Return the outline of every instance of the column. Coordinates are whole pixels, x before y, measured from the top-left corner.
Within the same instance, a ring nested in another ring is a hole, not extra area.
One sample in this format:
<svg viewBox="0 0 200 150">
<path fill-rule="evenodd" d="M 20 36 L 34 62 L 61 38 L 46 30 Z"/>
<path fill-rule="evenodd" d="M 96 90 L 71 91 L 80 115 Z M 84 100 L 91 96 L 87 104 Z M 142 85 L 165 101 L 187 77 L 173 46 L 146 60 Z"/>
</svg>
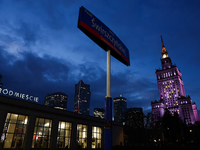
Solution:
<svg viewBox="0 0 200 150">
<path fill-rule="evenodd" d="M 92 149 L 92 125 L 90 123 L 88 126 L 88 134 L 86 135 L 88 135 L 87 139 L 88 141 L 87 145 L 88 149 Z"/>
<path fill-rule="evenodd" d="M 0 110 L 1 117 L 0 118 L 0 136 L 1 136 L 3 131 L 5 122 L 7 115 L 7 111 L 3 110 Z M 2 146 L 0 142 L 0 144 L 0 148 L 3 147 L 3 143 Z"/>
<path fill-rule="evenodd" d="M 51 134 L 50 149 L 56 149 L 57 142 L 58 128 L 59 120 L 57 119 L 53 119 L 52 126 Z"/>
<path fill-rule="evenodd" d="M 72 130 L 71 143 L 71 149 L 78 149 L 76 148 L 77 144 L 76 142 L 77 130 L 77 123 L 73 122 L 75 123 L 72 123 Z"/>
<path fill-rule="evenodd" d="M 28 119 L 28 124 L 25 136 L 25 139 L 24 148 L 22 149 L 26 150 L 31 149 L 32 145 L 32 142 L 34 130 L 36 120 L 36 116 L 32 115 L 30 115 Z"/>
</svg>

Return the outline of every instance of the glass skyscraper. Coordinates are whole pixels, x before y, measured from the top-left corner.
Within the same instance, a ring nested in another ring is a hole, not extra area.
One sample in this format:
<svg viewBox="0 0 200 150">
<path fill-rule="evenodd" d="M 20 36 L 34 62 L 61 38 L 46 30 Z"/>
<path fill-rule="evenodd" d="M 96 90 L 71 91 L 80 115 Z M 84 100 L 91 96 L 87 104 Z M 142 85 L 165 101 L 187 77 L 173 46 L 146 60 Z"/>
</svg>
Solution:
<svg viewBox="0 0 200 150">
<path fill-rule="evenodd" d="M 124 115 L 127 109 L 127 102 L 126 98 L 122 97 L 122 95 L 119 96 L 121 97 L 118 97 L 114 98 L 114 121 L 121 122 L 125 121 L 124 120 Z"/>
<path fill-rule="evenodd" d="M 54 107 L 54 108 L 66 110 L 67 106 L 67 101 L 68 97 L 65 93 L 59 92 L 54 92 L 56 93 L 48 94 L 47 95 L 45 98 L 45 105 L 50 107 Z"/>
<path fill-rule="evenodd" d="M 125 124 L 134 128 L 135 129 L 140 128 L 144 128 L 144 120 L 143 109 L 141 108 L 128 108 L 125 114 Z"/>
<path fill-rule="evenodd" d="M 84 83 L 82 79 L 77 83 L 79 84 L 75 84 L 75 90 L 74 105 L 74 112 L 76 112 L 80 114 L 82 114 L 89 115 L 90 101 L 91 94 L 90 89 L 90 85 Z"/>
<path fill-rule="evenodd" d="M 192 102 L 190 96 L 186 96 L 182 79 L 182 75 L 180 71 L 177 67 L 177 66 L 172 64 L 171 58 L 168 56 L 168 52 L 165 48 L 162 37 L 161 35 L 162 47 L 162 53 L 161 51 L 162 57 L 161 59 L 162 69 L 158 69 L 156 70 L 157 80 L 158 87 L 160 100 L 158 101 L 151 102 L 153 118 L 154 119 L 154 123 L 159 120 L 159 118 L 163 116 L 166 108 L 167 109 L 171 112 L 172 116 L 175 112 L 179 114 L 180 118 L 188 125 L 193 124 L 197 121 L 199 120 L 196 104 Z"/>
</svg>

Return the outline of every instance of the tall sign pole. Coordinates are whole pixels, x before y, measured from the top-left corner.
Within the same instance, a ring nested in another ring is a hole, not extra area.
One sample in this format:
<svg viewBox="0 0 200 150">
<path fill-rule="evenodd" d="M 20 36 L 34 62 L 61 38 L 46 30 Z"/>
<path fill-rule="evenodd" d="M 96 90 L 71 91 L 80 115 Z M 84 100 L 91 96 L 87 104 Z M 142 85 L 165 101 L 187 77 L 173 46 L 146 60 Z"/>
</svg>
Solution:
<svg viewBox="0 0 200 150">
<path fill-rule="evenodd" d="M 110 56 L 111 58 L 110 54 L 111 52 L 109 49 L 107 52 L 107 85 L 105 101 L 105 130 L 104 145 L 104 149 L 107 150 L 112 150 L 112 105 L 111 88 L 111 80 L 110 82 L 111 74 L 111 63 L 110 58 L 111 60 Z"/>
<path fill-rule="evenodd" d="M 111 55 L 124 64 L 128 66 L 130 65 L 129 55 L 129 51 L 119 38 L 102 22 L 90 12 L 82 6 L 80 7 L 78 23 L 78 28 L 83 32 L 91 39 L 103 49 L 107 52 L 107 88 L 105 100 L 105 129 L 104 146 L 104 150 L 112 150 L 112 106 L 111 87 L 110 81 L 111 75 L 111 68 L 110 70 L 111 63 L 110 59 Z"/>
</svg>

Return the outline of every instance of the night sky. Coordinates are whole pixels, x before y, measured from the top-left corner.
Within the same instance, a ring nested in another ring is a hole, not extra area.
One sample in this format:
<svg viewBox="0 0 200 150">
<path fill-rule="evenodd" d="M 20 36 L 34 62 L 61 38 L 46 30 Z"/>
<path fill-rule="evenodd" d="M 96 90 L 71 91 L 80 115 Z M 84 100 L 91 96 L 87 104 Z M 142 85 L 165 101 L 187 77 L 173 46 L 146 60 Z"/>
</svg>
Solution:
<svg viewBox="0 0 200 150">
<path fill-rule="evenodd" d="M 159 96 L 155 71 L 155 69 L 161 69 L 161 56 L 162 46 L 160 36 L 162 33 L 165 47 L 168 52 L 173 64 L 176 64 L 182 74 L 186 95 L 190 95 L 193 102 L 197 103 L 197 109 L 200 109 L 200 22 L 200 0 L 166 0 L 127 0 L 123 1 L 117 0 L 40 0 L 0 0 L 0 73 L 2 76 L 3 87 L 15 91 L 39 97 L 39 104 L 44 104 L 45 95 L 55 92 L 65 92 L 68 96 L 68 101 L 67 110 L 73 111 L 74 107 L 73 105 L 74 101 L 75 86 L 81 78 L 85 84 L 90 84 L 91 91 L 90 114 L 92 114 L 95 107 L 104 107 L 106 91 L 106 52 L 85 35 L 81 30 L 77 28 L 79 8 L 83 6 L 92 13 L 113 31 L 126 46 L 129 50 L 130 60 L 131 65 L 128 67 L 112 57 L 111 60 L 111 95 L 113 98 L 117 97 L 121 94 L 126 98 L 128 107 L 142 107 L 144 112 L 151 112 L 151 101 L 159 100 Z"/>
</svg>

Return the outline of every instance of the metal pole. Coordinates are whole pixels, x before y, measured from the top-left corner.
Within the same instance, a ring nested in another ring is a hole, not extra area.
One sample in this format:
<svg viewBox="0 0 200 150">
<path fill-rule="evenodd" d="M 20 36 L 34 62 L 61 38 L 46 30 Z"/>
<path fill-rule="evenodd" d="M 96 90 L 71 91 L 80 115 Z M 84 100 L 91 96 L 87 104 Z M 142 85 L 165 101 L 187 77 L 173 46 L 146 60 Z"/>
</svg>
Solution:
<svg viewBox="0 0 200 150">
<path fill-rule="evenodd" d="M 107 88 L 106 97 L 111 97 L 111 84 L 110 80 L 111 76 L 111 61 L 110 54 L 110 50 L 108 50 L 107 53 Z"/>
<path fill-rule="evenodd" d="M 111 67 L 110 54 L 110 50 L 108 50 L 107 53 L 107 88 L 105 100 L 105 129 L 104 146 L 104 150 L 112 150 L 112 105 L 111 88 L 110 80 L 111 72 Z"/>
</svg>

